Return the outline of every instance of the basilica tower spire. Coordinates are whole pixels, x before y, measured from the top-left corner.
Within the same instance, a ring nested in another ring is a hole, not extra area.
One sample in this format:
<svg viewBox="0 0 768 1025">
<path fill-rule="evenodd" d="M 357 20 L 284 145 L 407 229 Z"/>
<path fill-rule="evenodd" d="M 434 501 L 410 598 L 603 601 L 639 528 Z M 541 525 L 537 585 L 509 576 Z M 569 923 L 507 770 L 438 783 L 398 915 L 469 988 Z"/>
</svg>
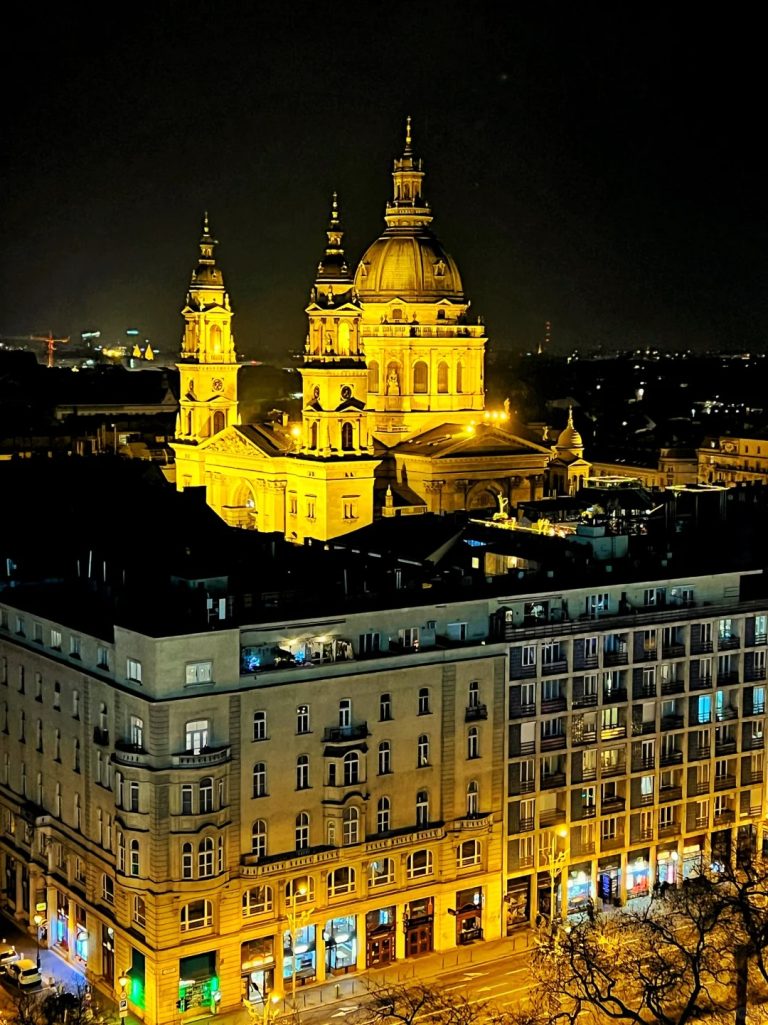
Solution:
<svg viewBox="0 0 768 1025">
<path fill-rule="evenodd" d="M 412 145 L 411 116 L 406 118 L 406 129 L 405 144 L 402 157 L 395 159 L 392 173 L 394 190 L 392 201 L 387 203 L 385 220 L 389 228 L 410 228 L 429 225 L 433 219 L 429 205 L 424 198 L 422 190 L 424 175 L 422 159 L 414 159 Z"/>
<path fill-rule="evenodd" d="M 181 396 L 176 435 L 177 443 L 196 445 L 237 421 L 237 378 L 238 366 L 232 330 L 232 311 L 222 272 L 216 261 L 215 249 L 219 242 L 212 234 L 207 211 L 204 215 L 197 265 L 191 275 L 190 285 L 182 313 L 185 323 L 179 363 Z"/>
</svg>

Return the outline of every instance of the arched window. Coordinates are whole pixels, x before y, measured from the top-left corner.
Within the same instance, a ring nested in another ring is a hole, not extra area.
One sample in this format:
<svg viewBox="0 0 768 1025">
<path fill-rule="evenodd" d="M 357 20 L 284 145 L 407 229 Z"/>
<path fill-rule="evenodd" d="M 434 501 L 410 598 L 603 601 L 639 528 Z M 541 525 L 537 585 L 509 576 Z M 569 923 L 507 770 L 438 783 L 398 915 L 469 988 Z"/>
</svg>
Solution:
<svg viewBox="0 0 768 1025">
<path fill-rule="evenodd" d="M 354 428 L 352 422 L 345 422 L 342 424 L 341 435 L 341 446 L 343 451 L 351 451 L 354 447 Z"/>
<path fill-rule="evenodd" d="M 465 867 L 479 865 L 481 858 L 481 845 L 479 841 L 471 839 L 463 842 L 457 849 L 457 867 L 461 868 Z"/>
<path fill-rule="evenodd" d="M 101 731 L 106 731 L 108 727 L 108 712 L 106 703 L 101 703 L 99 710 L 99 727 Z"/>
<path fill-rule="evenodd" d="M 369 886 L 388 885 L 394 883 L 395 873 L 395 867 L 393 859 L 387 858 L 371 861 L 369 867 Z"/>
<path fill-rule="evenodd" d="M 428 367 L 425 361 L 419 361 L 414 364 L 413 371 L 413 390 L 415 394 L 424 394 L 428 392 Z"/>
<path fill-rule="evenodd" d="M 417 767 L 424 767 L 429 765 L 429 737 L 425 733 L 419 736 L 417 744 Z"/>
<path fill-rule="evenodd" d="M 256 762 L 253 770 L 252 791 L 253 798 L 259 798 L 267 795 L 267 778 L 266 763 L 262 762 Z"/>
<path fill-rule="evenodd" d="M 457 393 L 461 394 L 464 389 L 464 369 L 463 364 L 460 360 L 457 365 L 456 376 L 456 387 Z"/>
<path fill-rule="evenodd" d="M 309 832 L 310 828 L 310 818 L 308 812 L 302 812 L 295 818 L 295 846 L 297 851 L 305 850 L 309 848 L 309 844 L 310 836 Z"/>
<path fill-rule="evenodd" d="M 180 913 L 180 931 L 185 932 L 212 926 L 213 910 L 212 902 L 208 900 L 199 900 L 190 903 L 182 907 Z"/>
<path fill-rule="evenodd" d="M 138 877 L 140 874 L 140 848 L 138 839 L 133 839 L 130 844 L 129 874 L 134 877 Z"/>
<path fill-rule="evenodd" d="M 309 785 L 309 757 L 306 755 L 301 755 L 297 758 L 296 767 L 296 790 L 308 789 Z"/>
<path fill-rule="evenodd" d="M 343 836 L 342 841 L 343 845 L 351 845 L 359 842 L 359 824 L 360 816 L 359 811 L 356 807 L 346 808 L 343 814 L 342 827 Z"/>
<path fill-rule="evenodd" d="M 287 906 L 297 905 L 303 903 L 314 903 L 314 878 L 307 876 L 301 876 L 289 881 L 285 887 L 285 898 Z"/>
<path fill-rule="evenodd" d="M 389 741 L 384 741 L 379 744 L 378 753 L 378 773 L 381 775 L 390 773 L 392 771 L 391 764 L 391 745 Z"/>
<path fill-rule="evenodd" d="M 389 831 L 391 822 L 391 806 L 389 797 L 383 797 L 379 799 L 377 806 L 377 833 L 381 834 Z"/>
<path fill-rule="evenodd" d="M 447 362 L 442 361 L 438 364 L 437 381 L 437 393 L 444 394 L 448 393 L 449 375 L 449 370 Z"/>
<path fill-rule="evenodd" d="M 192 844 L 187 842 L 182 845 L 182 879 L 189 879 L 193 878 L 193 853 Z"/>
<path fill-rule="evenodd" d="M 221 336 L 222 338 L 221 328 L 217 323 L 210 326 L 210 338 L 211 352 L 216 354 L 221 352 Z"/>
<path fill-rule="evenodd" d="M 328 890 L 328 896 L 333 897 L 354 892 L 356 884 L 356 874 L 354 869 L 349 867 L 339 867 L 329 873 L 327 878 Z"/>
<path fill-rule="evenodd" d="M 479 813 L 479 787 L 477 782 L 473 780 L 468 783 L 466 796 L 467 812 L 467 817 L 476 817 Z"/>
<path fill-rule="evenodd" d="M 248 917 L 272 911 L 274 903 L 273 892 L 271 886 L 257 886 L 244 891 L 242 899 L 242 913 L 243 917 Z"/>
<path fill-rule="evenodd" d="M 199 809 L 200 813 L 209 813 L 213 811 L 213 779 L 210 777 L 206 777 L 200 780 L 199 787 Z"/>
<path fill-rule="evenodd" d="M 429 797 L 427 791 L 421 789 L 416 796 L 416 822 L 417 826 L 424 826 L 428 824 L 429 820 Z"/>
<path fill-rule="evenodd" d="M 193 416 L 192 411 L 186 411 L 184 416 L 185 430 L 185 434 L 189 435 L 192 433 L 193 423 Z"/>
<path fill-rule="evenodd" d="M 216 410 L 213 414 L 213 426 L 212 433 L 215 434 L 223 430 L 226 425 L 226 421 L 224 412 L 220 410 Z"/>
<path fill-rule="evenodd" d="M 347 786 L 356 784 L 360 782 L 360 755 L 356 752 L 349 752 L 344 756 L 343 763 L 343 767 L 344 785 Z"/>
<path fill-rule="evenodd" d="M 258 819 L 252 824 L 252 854 L 259 858 L 265 857 L 267 853 L 267 825 L 265 820 Z"/>
<path fill-rule="evenodd" d="M 309 448 L 312 450 L 316 450 L 318 446 L 318 426 L 317 422 L 312 422 L 310 426 L 309 439 Z"/>
<path fill-rule="evenodd" d="M 406 870 L 408 878 L 415 878 L 432 874 L 433 866 L 432 852 L 426 849 L 413 852 L 407 859 L 406 864 Z"/>
<path fill-rule="evenodd" d="M 479 749 L 479 732 L 477 727 L 473 726 L 468 729 L 467 736 L 467 759 L 475 759 L 480 756 Z"/>
<path fill-rule="evenodd" d="M 380 387 L 379 382 L 379 363 L 375 360 L 371 360 L 368 365 L 368 391 L 375 394 L 379 392 Z"/>
<path fill-rule="evenodd" d="M 212 838 L 208 837 L 200 842 L 198 848 L 198 874 L 200 878 L 208 877 L 213 875 L 214 855 L 214 843 Z"/>
</svg>

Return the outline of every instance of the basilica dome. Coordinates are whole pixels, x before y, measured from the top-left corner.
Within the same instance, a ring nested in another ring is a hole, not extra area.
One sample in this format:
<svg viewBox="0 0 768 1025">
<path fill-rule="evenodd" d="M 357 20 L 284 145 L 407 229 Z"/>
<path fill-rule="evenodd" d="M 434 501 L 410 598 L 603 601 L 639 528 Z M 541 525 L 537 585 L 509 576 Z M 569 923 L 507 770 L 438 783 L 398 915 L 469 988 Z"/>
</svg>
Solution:
<svg viewBox="0 0 768 1025">
<path fill-rule="evenodd" d="M 575 427 L 573 420 L 572 407 L 569 407 L 569 413 L 567 425 L 560 434 L 558 438 L 557 445 L 557 449 L 574 450 L 583 449 L 584 445 L 582 437 Z"/>
<path fill-rule="evenodd" d="M 413 301 L 437 302 L 442 299 L 464 302 L 463 288 L 457 264 L 429 229 L 422 226 L 391 228 L 370 246 L 360 261 L 355 278 L 355 287 L 362 300 L 385 302 L 397 297 Z"/>
</svg>

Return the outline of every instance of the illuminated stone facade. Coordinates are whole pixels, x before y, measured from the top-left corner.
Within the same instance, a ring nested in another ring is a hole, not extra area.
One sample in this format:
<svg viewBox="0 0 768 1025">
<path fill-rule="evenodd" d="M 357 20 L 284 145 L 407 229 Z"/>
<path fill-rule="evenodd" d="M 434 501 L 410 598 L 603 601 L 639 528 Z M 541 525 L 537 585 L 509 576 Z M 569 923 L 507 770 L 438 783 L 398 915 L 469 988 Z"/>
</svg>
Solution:
<svg viewBox="0 0 768 1025">
<path fill-rule="evenodd" d="M 432 212 L 423 195 L 423 164 L 413 156 L 409 122 L 403 155 L 393 163 L 393 199 L 386 205 L 386 231 L 366 250 L 354 274 L 346 261 L 337 202 L 334 197 L 326 244 L 307 306 L 308 330 L 302 367 L 302 412 L 300 421 L 241 424 L 236 415 L 237 367 L 231 345 L 231 310 L 207 226 L 201 241 L 201 259 L 183 312 L 186 328 L 179 367 L 182 385 L 175 451 L 177 488 L 205 485 L 208 502 L 228 524 L 263 531 L 279 531 L 291 540 L 328 539 L 369 524 L 384 507 L 389 488 L 390 513 L 489 508 L 541 496 L 552 450 L 506 430 L 506 413 L 485 411 L 485 329 L 479 318 L 471 318 L 458 267 L 431 230 Z"/>
</svg>

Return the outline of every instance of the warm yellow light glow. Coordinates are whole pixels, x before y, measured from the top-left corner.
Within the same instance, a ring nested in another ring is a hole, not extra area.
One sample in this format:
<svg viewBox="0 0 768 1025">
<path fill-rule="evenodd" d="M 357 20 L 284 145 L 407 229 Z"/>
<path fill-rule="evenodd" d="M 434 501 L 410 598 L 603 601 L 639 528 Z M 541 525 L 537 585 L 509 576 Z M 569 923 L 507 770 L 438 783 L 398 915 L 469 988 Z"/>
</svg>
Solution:
<svg viewBox="0 0 768 1025">
<path fill-rule="evenodd" d="M 298 438 L 301 433 L 301 429 L 298 425 L 294 425 L 291 429 L 291 434 L 294 439 Z"/>
</svg>

